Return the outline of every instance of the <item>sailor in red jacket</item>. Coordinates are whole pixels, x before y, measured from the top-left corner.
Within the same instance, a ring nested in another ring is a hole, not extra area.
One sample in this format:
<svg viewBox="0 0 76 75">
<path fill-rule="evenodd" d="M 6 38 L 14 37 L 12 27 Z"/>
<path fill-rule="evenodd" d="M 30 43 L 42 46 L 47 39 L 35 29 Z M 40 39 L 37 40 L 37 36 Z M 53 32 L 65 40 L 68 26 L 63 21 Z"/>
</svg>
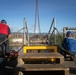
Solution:
<svg viewBox="0 0 76 75">
<path fill-rule="evenodd" d="M 0 44 L 1 47 L 2 47 L 1 49 L 4 50 L 6 56 L 9 56 L 10 53 L 10 48 L 9 48 L 9 40 L 8 37 L 10 37 L 11 32 L 10 32 L 10 29 L 9 26 L 7 25 L 7 22 L 5 20 L 1 20 L 1 23 L 0 23 L 0 43 L 3 42 L 2 44 Z M 7 39 L 7 40 L 6 39 Z M 6 40 L 6 41 L 5 40 Z M 3 42 L 4 41 L 4 42 Z M 4 48 L 5 47 L 5 48 Z"/>
</svg>

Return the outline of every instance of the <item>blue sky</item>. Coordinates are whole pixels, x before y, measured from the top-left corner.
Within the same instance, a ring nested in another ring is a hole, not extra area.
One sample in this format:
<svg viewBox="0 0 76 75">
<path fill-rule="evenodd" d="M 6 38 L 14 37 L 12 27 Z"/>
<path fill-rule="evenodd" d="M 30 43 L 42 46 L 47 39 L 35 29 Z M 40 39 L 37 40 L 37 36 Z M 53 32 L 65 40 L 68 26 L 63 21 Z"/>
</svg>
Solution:
<svg viewBox="0 0 76 75">
<path fill-rule="evenodd" d="M 63 29 L 63 27 L 76 27 L 76 0 L 38 0 L 39 17 L 40 19 L 39 18 L 40 22 L 40 26 L 41 32 L 48 32 L 51 25 L 52 21 L 55 16 L 56 20 L 56 27 L 59 31 Z M 33 32 L 34 30 L 35 13 L 36 1 L 37 0 L 0 0 L 0 20 L 5 19 L 11 28 L 12 31 L 17 31 L 22 28 L 23 28 L 23 19 L 26 18 L 27 25 L 28 29 L 29 32 Z"/>
</svg>

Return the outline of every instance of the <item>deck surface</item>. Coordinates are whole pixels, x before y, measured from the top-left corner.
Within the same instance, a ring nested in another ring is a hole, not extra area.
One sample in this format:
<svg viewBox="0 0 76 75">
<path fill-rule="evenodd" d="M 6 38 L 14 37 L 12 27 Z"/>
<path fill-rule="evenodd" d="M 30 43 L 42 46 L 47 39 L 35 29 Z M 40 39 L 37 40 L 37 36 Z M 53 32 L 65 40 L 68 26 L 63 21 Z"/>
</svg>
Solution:
<svg viewBox="0 0 76 75">
<path fill-rule="evenodd" d="M 21 67 L 26 71 L 45 71 L 58 70 L 69 70 L 69 68 L 61 64 L 25 64 L 23 65 L 17 65 L 18 68 L 22 68 Z"/>
<path fill-rule="evenodd" d="M 57 52 L 53 52 L 49 53 L 25 53 L 19 56 L 19 57 L 26 58 L 51 58 L 49 57 L 61 58 L 62 57 L 63 59 L 63 56 Z"/>
<path fill-rule="evenodd" d="M 18 57 L 18 60 L 21 59 L 24 61 L 41 61 L 46 60 L 44 61 L 50 60 L 50 62 L 52 58 L 55 59 L 60 59 L 58 60 L 61 65 L 64 61 L 64 57 L 60 54 L 57 52 L 52 52 L 50 53 L 27 53 L 23 54 Z"/>
<path fill-rule="evenodd" d="M 64 58 L 61 54 L 57 53 L 53 53 L 55 52 L 51 53 L 39 53 L 41 54 L 36 53 L 32 53 L 28 54 L 30 53 L 23 54 L 20 56 L 19 57 L 19 58 L 28 59 L 26 58 L 32 59 L 33 59 L 33 58 L 37 60 L 37 59 L 41 59 L 44 58 L 42 59 L 49 58 L 55 58 L 53 57 L 58 58 L 59 58 L 63 59 L 63 63 L 61 64 L 29 64 L 17 65 L 17 67 L 19 70 L 28 71 L 53 71 L 53 70 L 57 71 L 61 71 L 62 70 L 66 72 L 67 73 L 69 69 L 69 74 L 67 75 L 76 75 L 76 66 L 74 62 L 72 61 L 64 61 L 64 59 L 62 58 Z M 61 61 L 62 61 L 62 60 L 61 59 Z"/>
</svg>

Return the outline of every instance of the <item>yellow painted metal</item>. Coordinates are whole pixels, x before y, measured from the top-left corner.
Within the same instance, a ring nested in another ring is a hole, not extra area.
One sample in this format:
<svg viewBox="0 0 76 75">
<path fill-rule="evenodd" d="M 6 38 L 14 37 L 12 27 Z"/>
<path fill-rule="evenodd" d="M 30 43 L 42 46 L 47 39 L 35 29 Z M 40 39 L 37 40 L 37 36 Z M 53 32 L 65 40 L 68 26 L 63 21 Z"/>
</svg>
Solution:
<svg viewBox="0 0 76 75">
<path fill-rule="evenodd" d="M 27 50 L 53 50 L 53 52 L 57 52 L 57 46 L 24 46 L 23 49 L 23 53 L 27 53 Z"/>
</svg>

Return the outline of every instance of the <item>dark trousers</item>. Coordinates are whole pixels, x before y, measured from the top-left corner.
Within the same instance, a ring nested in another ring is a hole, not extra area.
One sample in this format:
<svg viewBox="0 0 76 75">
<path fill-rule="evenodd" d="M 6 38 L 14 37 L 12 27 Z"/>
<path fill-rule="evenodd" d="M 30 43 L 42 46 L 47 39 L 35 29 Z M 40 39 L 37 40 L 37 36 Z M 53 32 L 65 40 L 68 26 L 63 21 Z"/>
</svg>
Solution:
<svg viewBox="0 0 76 75">
<path fill-rule="evenodd" d="M 8 36 L 4 34 L 0 34 L 0 50 L 4 50 L 4 51 L 7 56 L 10 52 L 9 43 L 9 39 L 7 40 Z M 6 41 L 4 41 L 5 39 Z M 2 42 L 4 43 L 1 43 Z"/>
</svg>

